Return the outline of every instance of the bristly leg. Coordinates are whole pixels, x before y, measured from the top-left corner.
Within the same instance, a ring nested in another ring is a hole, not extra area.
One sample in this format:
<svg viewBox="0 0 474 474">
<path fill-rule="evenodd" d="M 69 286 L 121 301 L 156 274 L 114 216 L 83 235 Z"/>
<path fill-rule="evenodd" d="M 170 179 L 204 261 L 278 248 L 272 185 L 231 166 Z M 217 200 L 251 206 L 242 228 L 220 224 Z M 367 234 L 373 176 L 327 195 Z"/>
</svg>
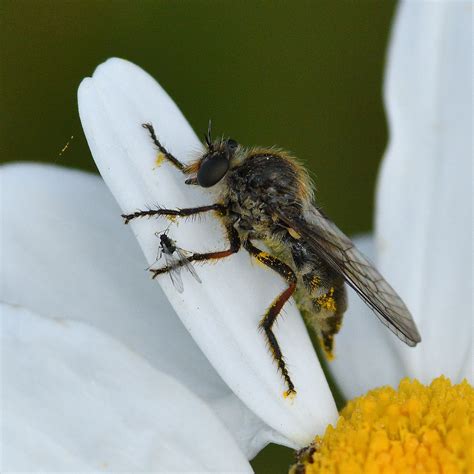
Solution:
<svg viewBox="0 0 474 474">
<path fill-rule="evenodd" d="M 279 295 L 273 302 L 258 325 L 264 332 L 272 355 L 283 377 L 288 388 L 284 395 L 286 397 L 296 395 L 295 387 L 288 372 L 284 358 L 276 338 L 272 330 L 274 324 L 284 305 L 292 295 L 296 288 L 297 279 L 293 270 L 283 262 L 277 258 L 257 248 L 249 241 L 245 241 L 243 245 L 246 250 L 255 258 L 260 262 L 273 270 L 283 277 L 289 284 L 288 288 Z"/>
<path fill-rule="evenodd" d="M 164 156 L 167 160 L 171 162 L 174 166 L 184 173 L 185 165 L 181 162 L 169 152 L 165 148 L 158 139 L 154 130 L 154 127 L 149 123 L 145 123 L 141 126 L 148 131 L 153 142 L 158 149 Z"/>
<path fill-rule="evenodd" d="M 205 253 L 194 253 L 187 258 L 187 262 L 204 262 L 210 260 L 218 260 L 229 256 L 238 252 L 241 246 L 241 242 L 238 234 L 236 230 L 231 224 L 226 227 L 227 233 L 227 237 L 229 245 L 229 248 L 225 250 Z M 169 272 L 171 268 L 167 266 L 157 269 L 150 269 L 150 271 L 153 275 L 153 279 L 162 274 Z M 184 261 L 176 262 L 177 266 L 182 266 L 186 263 Z"/>
<path fill-rule="evenodd" d="M 130 214 L 122 214 L 121 217 L 125 219 L 125 224 L 127 224 L 132 220 L 136 218 L 158 216 L 181 217 L 188 217 L 202 213 L 206 212 L 215 211 L 222 215 L 226 214 L 226 207 L 221 204 L 213 204 L 209 205 L 192 208 L 174 209 L 165 209 L 157 208 L 159 209 L 139 210 Z"/>
</svg>

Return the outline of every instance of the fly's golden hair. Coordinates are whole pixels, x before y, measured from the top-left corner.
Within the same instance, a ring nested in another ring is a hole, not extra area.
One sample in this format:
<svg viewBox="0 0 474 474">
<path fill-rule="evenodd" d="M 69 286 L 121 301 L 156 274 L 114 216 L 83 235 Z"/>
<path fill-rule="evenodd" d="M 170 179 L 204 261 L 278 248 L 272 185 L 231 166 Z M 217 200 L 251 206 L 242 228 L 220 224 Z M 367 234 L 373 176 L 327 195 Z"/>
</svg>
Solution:
<svg viewBox="0 0 474 474">
<path fill-rule="evenodd" d="M 304 202 L 311 202 L 314 197 L 314 185 L 310 177 L 308 172 L 300 160 L 288 152 L 278 147 L 271 147 L 267 148 L 261 147 L 254 147 L 246 150 L 242 150 L 246 160 L 256 155 L 271 154 L 277 156 L 286 161 L 294 171 L 297 183 L 297 196 Z"/>
<path fill-rule="evenodd" d="M 201 159 L 199 158 L 195 160 L 194 160 L 185 166 L 183 170 L 184 174 L 195 174 L 198 172 L 200 165 Z"/>
</svg>

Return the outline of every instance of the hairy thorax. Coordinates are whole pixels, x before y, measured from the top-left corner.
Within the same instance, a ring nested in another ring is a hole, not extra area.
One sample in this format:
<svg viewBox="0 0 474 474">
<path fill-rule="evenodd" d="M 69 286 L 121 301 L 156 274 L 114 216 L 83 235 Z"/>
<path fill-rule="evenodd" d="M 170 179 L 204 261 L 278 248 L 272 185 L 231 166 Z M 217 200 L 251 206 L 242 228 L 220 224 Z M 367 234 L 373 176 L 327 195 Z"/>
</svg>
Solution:
<svg viewBox="0 0 474 474">
<path fill-rule="evenodd" d="M 296 208 L 302 206 L 299 190 L 300 184 L 297 170 L 292 162 L 279 155 L 267 151 L 250 154 L 243 162 L 232 169 L 227 177 L 227 194 L 225 198 L 230 210 L 230 216 L 237 230 L 251 238 L 255 239 L 266 240 L 274 238 L 284 230 L 272 210 L 277 209 L 289 212 L 297 212 Z"/>
</svg>

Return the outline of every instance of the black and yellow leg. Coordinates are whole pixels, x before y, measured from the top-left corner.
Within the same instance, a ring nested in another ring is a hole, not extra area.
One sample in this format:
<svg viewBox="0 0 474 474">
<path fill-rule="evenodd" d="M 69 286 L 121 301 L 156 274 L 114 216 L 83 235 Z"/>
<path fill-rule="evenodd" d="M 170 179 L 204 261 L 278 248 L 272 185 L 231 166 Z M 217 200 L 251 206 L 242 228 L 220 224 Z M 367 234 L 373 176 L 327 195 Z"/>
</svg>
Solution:
<svg viewBox="0 0 474 474">
<path fill-rule="evenodd" d="M 149 123 L 145 123 L 141 126 L 148 131 L 153 142 L 158 149 L 168 161 L 169 161 L 177 168 L 184 173 L 185 165 L 176 158 L 169 152 L 165 148 L 158 139 L 154 130 L 154 127 Z"/>
<path fill-rule="evenodd" d="M 205 253 L 194 253 L 187 258 L 187 262 L 204 262 L 210 260 L 218 260 L 229 256 L 238 252 L 241 246 L 241 242 L 238 234 L 236 230 L 232 225 L 228 225 L 226 229 L 227 231 L 227 236 L 229 244 L 229 248 L 225 250 Z M 153 275 L 153 279 L 162 274 L 166 273 L 172 269 L 167 266 L 157 269 L 150 269 L 150 271 Z M 183 266 L 186 262 L 179 261 L 175 263 L 178 265 Z"/>
<path fill-rule="evenodd" d="M 176 217 L 188 217 L 202 213 L 214 211 L 223 216 L 226 212 L 226 208 L 221 204 L 211 204 L 211 205 L 192 208 L 176 209 L 164 209 L 160 208 L 156 209 L 140 210 L 130 214 L 122 214 L 121 217 L 125 219 L 125 224 L 127 224 L 132 220 L 136 218 L 157 216 Z"/>
<path fill-rule="evenodd" d="M 277 258 L 257 248 L 250 241 L 245 241 L 243 245 L 248 252 L 261 263 L 267 266 L 282 276 L 288 283 L 288 288 L 278 296 L 267 310 L 264 316 L 260 321 L 259 326 L 264 332 L 272 355 L 281 373 L 288 388 L 284 396 L 296 395 L 296 391 L 287 369 L 284 358 L 276 338 L 272 330 L 273 325 L 285 304 L 295 291 L 297 279 L 293 270 L 283 262 Z"/>
</svg>

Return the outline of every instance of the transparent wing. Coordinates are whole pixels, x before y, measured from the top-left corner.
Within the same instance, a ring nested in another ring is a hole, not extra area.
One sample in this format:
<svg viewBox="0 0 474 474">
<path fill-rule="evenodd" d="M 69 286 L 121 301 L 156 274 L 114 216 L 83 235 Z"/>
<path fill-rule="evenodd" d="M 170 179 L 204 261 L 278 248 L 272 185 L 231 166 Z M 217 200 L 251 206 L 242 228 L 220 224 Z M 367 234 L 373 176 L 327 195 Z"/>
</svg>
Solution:
<svg viewBox="0 0 474 474">
<path fill-rule="evenodd" d="M 385 325 L 404 342 L 410 346 L 415 346 L 421 339 L 413 318 L 403 301 L 377 270 L 355 246 L 351 240 L 339 230 L 337 226 L 313 206 L 301 216 L 285 216 L 280 210 L 275 210 L 282 222 L 288 227 L 294 229 L 309 246 L 336 271 L 337 271 L 375 313 L 381 321 Z"/>
<path fill-rule="evenodd" d="M 184 288 L 180 272 L 181 274 L 181 265 L 179 259 L 175 254 L 171 255 L 167 253 L 164 253 L 165 259 L 166 264 L 169 269 L 168 273 L 175 289 L 180 293 L 184 292 Z"/>
<path fill-rule="evenodd" d="M 176 254 L 177 252 L 180 261 L 182 262 L 182 266 L 184 266 L 191 274 L 197 282 L 202 283 L 202 282 L 195 269 L 191 262 L 189 260 L 184 250 L 182 249 L 177 247 L 176 250 Z"/>
</svg>

